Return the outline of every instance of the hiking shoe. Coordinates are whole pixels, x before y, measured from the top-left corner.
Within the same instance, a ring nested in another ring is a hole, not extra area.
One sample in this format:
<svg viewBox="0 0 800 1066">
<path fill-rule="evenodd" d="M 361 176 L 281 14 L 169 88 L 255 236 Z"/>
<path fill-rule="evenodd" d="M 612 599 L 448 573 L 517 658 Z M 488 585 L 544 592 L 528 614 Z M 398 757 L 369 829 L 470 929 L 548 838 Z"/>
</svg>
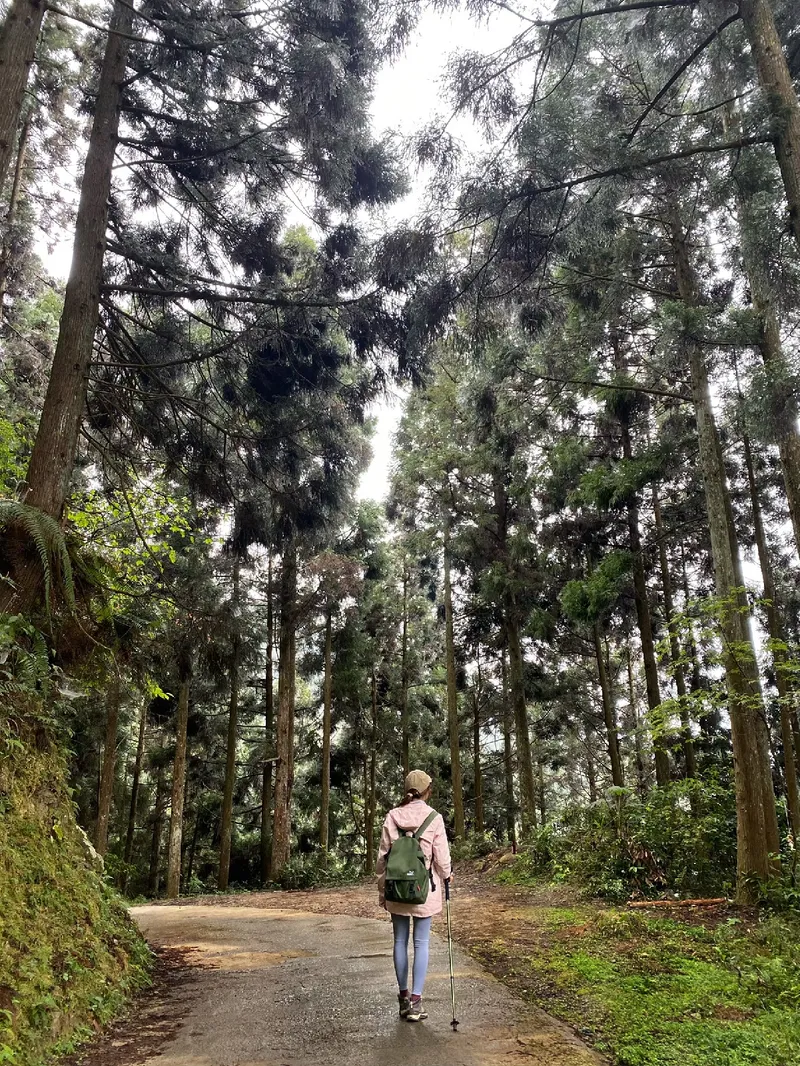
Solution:
<svg viewBox="0 0 800 1066">
<path fill-rule="evenodd" d="M 411 1007 L 411 1001 L 409 997 L 398 995 L 399 1011 L 400 1017 L 406 1018 Z"/>
<path fill-rule="evenodd" d="M 411 999 L 409 1010 L 405 1016 L 408 1022 L 418 1022 L 428 1018 L 428 1013 L 424 1009 L 421 1000 L 416 1000 Z"/>
</svg>

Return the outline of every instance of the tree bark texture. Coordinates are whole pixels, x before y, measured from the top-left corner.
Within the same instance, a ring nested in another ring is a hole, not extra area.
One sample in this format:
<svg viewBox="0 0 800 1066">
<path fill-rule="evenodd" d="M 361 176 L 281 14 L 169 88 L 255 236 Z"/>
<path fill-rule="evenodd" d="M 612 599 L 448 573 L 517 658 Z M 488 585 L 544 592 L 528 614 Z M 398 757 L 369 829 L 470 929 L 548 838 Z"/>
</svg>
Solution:
<svg viewBox="0 0 800 1066">
<path fill-rule="evenodd" d="M 589 722 L 584 722 L 584 735 L 586 758 L 586 768 L 590 803 L 595 803 L 598 798 L 598 793 L 595 762 L 593 748 L 593 732 Z"/>
<path fill-rule="evenodd" d="M 737 813 L 737 850 L 738 896 L 741 902 L 753 902 L 752 878 L 768 878 L 772 872 L 770 854 L 777 851 L 778 835 L 776 810 L 769 761 L 769 750 L 762 732 L 763 708 L 756 662 L 749 626 L 749 607 L 745 593 L 721 445 L 713 413 L 704 352 L 700 344 L 687 336 L 684 343 L 690 371 L 698 438 L 699 462 L 705 493 L 717 593 L 722 603 L 721 633 L 725 650 L 725 669 L 729 698 Z M 689 256 L 684 230 L 676 214 L 670 219 L 670 232 L 679 294 L 688 308 L 698 304 L 697 288 Z"/>
<path fill-rule="evenodd" d="M 378 711 L 377 675 L 373 668 L 371 683 L 371 721 L 369 753 L 367 763 L 367 772 L 365 802 L 365 871 L 369 876 L 373 874 L 375 866 L 375 838 L 376 802 L 376 774 L 377 752 Z"/>
<path fill-rule="evenodd" d="M 159 764 L 156 781 L 156 788 L 155 801 L 152 819 L 152 825 L 148 883 L 148 895 L 155 898 L 159 892 L 161 855 L 164 815 L 164 809 L 166 794 L 164 784 L 164 774 L 163 765 Z"/>
<path fill-rule="evenodd" d="M 740 0 L 740 12 L 750 45 L 760 85 L 765 94 L 775 122 L 775 153 L 781 173 L 788 203 L 790 224 L 797 246 L 800 251 L 800 106 L 769 0 Z"/>
<path fill-rule="evenodd" d="M 633 734 L 638 787 L 640 796 L 645 796 L 648 790 L 647 785 L 647 775 L 642 740 L 641 724 L 638 712 L 631 651 L 629 645 L 626 650 L 626 666 L 627 670 L 630 714 L 630 720 Z"/>
<path fill-rule="evenodd" d="M 106 724 L 102 767 L 98 803 L 98 813 L 95 831 L 95 848 L 99 855 L 105 856 L 108 846 L 108 834 L 115 779 L 117 740 L 121 694 L 121 685 L 119 675 L 115 666 L 110 672 L 106 706 Z"/>
<path fill-rule="evenodd" d="M 481 692 L 480 683 L 473 690 L 473 771 L 475 798 L 474 821 L 474 833 L 479 836 L 484 833 L 484 812 L 483 779 L 481 761 L 481 729 L 480 710 Z M 478 675 L 480 679 L 480 665 Z"/>
<path fill-rule="evenodd" d="M 20 132 L 16 155 L 16 159 L 4 229 L 0 262 L 0 317 L 4 316 L 9 274 L 15 235 L 14 231 L 22 190 L 22 177 L 25 167 L 29 137 L 31 128 L 31 118 L 27 117 Z"/>
<path fill-rule="evenodd" d="M 536 790 L 532 760 L 524 677 L 524 664 L 519 629 L 513 604 L 507 610 L 505 621 L 505 630 L 509 656 L 509 682 L 516 729 L 516 742 L 521 804 L 521 825 L 523 836 L 537 828 L 536 801 Z"/>
<path fill-rule="evenodd" d="M 775 290 L 770 278 L 769 265 L 759 236 L 760 222 L 752 202 L 752 194 L 747 184 L 748 162 L 737 155 L 732 162 L 732 178 L 736 194 L 738 225 L 742 263 L 750 291 L 753 307 L 759 319 L 760 329 L 758 346 L 766 370 L 774 387 L 770 402 L 781 407 L 778 413 L 778 447 L 789 512 L 797 550 L 800 555 L 800 433 L 798 429 L 798 402 L 792 390 L 781 387 L 790 380 L 791 374 L 781 338 Z M 739 123 L 731 108 L 731 122 Z"/>
<path fill-rule="evenodd" d="M 508 680 L 507 653 L 505 647 L 502 652 L 501 664 L 502 670 L 502 694 L 503 698 L 502 713 L 504 769 L 504 786 L 507 835 L 510 842 L 516 843 L 516 803 L 514 787 L 514 774 L 512 741 L 513 729 L 513 711 L 510 698 Z"/>
<path fill-rule="evenodd" d="M 682 744 L 686 777 L 693 778 L 697 776 L 696 760 L 692 735 L 691 722 L 687 705 L 687 690 L 681 655 L 678 633 L 675 622 L 674 592 L 668 556 L 665 530 L 657 487 L 653 487 L 653 509 L 658 546 L 665 619 L 668 631 L 673 674 L 675 681 L 679 704 Z"/>
<path fill-rule="evenodd" d="M 128 51 L 126 34 L 130 35 L 134 17 L 133 5 L 117 0 L 113 9 L 83 176 L 75 232 L 72 263 L 66 289 L 57 345 L 44 404 L 28 470 L 25 502 L 58 519 L 62 514 L 76 457 L 78 437 L 87 393 L 89 368 L 98 321 L 112 173 L 118 138 L 120 104 Z"/>
<path fill-rule="evenodd" d="M 607 743 L 611 767 L 613 786 L 624 787 L 624 778 L 620 754 L 617 719 L 613 696 L 605 658 L 599 623 L 595 622 L 593 628 L 594 647 L 601 693 L 604 720 L 606 729 Z"/>
<path fill-rule="evenodd" d="M 184 805 L 186 778 L 187 742 L 190 683 L 190 671 L 188 652 L 183 651 L 180 669 L 180 682 L 176 725 L 171 802 L 167 880 L 167 898 L 173 899 L 178 897 L 180 891 Z"/>
<path fill-rule="evenodd" d="M 293 781 L 294 711 L 294 657 L 297 586 L 297 553 L 294 544 L 284 550 L 281 569 L 278 706 L 276 728 L 276 753 L 277 757 L 274 790 L 274 807 L 270 879 L 277 880 L 289 859 L 291 827 L 291 796 Z"/>
<path fill-rule="evenodd" d="M 320 817 L 319 836 L 321 849 L 326 853 L 329 845 L 329 817 L 331 782 L 330 778 L 331 766 L 331 721 L 332 699 L 332 612 L 329 604 L 326 613 L 324 659 L 323 710 Z"/>
<path fill-rule="evenodd" d="M 792 710 L 796 705 L 797 692 L 788 668 L 785 648 L 787 647 L 781 610 L 778 601 L 771 559 L 764 526 L 750 440 L 747 433 L 743 431 L 742 436 L 750 495 L 756 544 L 762 578 L 767 627 L 772 645 L 772 655 L 775 673 L 775 681 L 780 707 L 781 739 L 783 748 L 786 794 L 790 825 L 795 843 L 800 832 L 800 802 L 792 726 Z"/>
<path fill-rule="evenodd" d="M 139 724 L 138 739 L 133 771 L 128 818 L 123 857 L 123 867 L 120 882 L 120 891 L 124 894 L 127 888 L 128 868 L 131 860 L 136 822 L 136 817 L 144 752 L 148 708 L 146 702 L 142 707 Z"/>
<path fill-rule="evenodd" d="M 408 598 L 409 576 L 408 562 L 404 559 L 403 570 L 403 602 L 401 660 L 401 747 L 403 774 L 404 779 L 410 771 L 410 732 L 409 709 L 409 673 L 408 650 Z"/>
<path fill-rule="evenodd" d="M 449 536 L 449 530 L 446 530 L 444 549 L 444 585 L 446 644 L 447 702 L 451 763 L 451 778 L 454 814 L 454 836 L 456 840 L 464 840 L 465 824 L 463 794 L 460 758 L 460 744 L 454 639 L 454 629 Z"/>
<path fill-rule="evenodd" d="M 638 501 L 635 496 L 629 502 L 627 508 L 627 520 L 633 571 L 635 607 L 640 638 L 649 712 L 654 712 L 662 704 L 650 607 L 648 595 L 639 525 L 639 510 Z M 670 782 L 670 765 L 668 752 L 663 737 L 658 735 L 657 730 L 652 733 L 657 786 L 664 786 Z M 623 458 L 629 462 L 633 460 L 633 451 L 628 420 L 624 415 L 619 420 L 620 424 Z M 626 369 L 624 365 L 620 366 L 618 360 L 618 369 Z"/>
<path fill-rule="evenodd" d="M 233 801 L 236 778 L 236 755 L 238 739 L 239 680 L 241 651 L 241 637 L 239 631 L 239 597 L 241 560 L 238 553 L 234 555 L 233 568 L 232 619 L 233 632 L 230 665 L 230 691 L 226 754 L 226 763 L 220 831 L 220 854 L 218 876 L 218 887 L 222 892 L 228 888 L 233 830 Z"/>
<path fill-rule="evenodd" d="M 260 836 L 261 874 L 262 883 L 266 884 L 269 879 L 270 842 L 272 807 L 272 785 L 273 763 L 270 756 L 273 750 L 274 706 L 273 679 L 273 658 L 274 642 L 272 554 L 268 558 L 266 639 L 265 690 L 265 758 L 262 773 L 261 816 Z"/>
<path fill-rule="evenodd" d="M 35 55 L 46 7 L 44 0 L 12 0 L 0 31 L 0 190 L 4 186 L 12 157 L 26 89 Z"/>
</svg>

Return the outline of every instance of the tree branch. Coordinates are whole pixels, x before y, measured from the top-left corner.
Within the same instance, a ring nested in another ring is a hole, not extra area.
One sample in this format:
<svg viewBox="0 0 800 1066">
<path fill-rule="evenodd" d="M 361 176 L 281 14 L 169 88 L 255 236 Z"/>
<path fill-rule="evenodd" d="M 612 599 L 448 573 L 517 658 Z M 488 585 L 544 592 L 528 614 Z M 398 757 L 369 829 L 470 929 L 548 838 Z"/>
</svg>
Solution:
<svg viewBox="0 0 800 1066">
<path fill-rule="evenodd" d="M 646 107 L 637 120 L 625 143 L 629 145 L 633 140 L 647 117 L 670 90 L 684 73 L 715 39 L 729 26 L 740 19 L 738 10 L 719 25 L 700 43 L 677 69 Z"/>
<path fill-rule="evenodd" d="M 572 24 L 591 18 L 640 10 L 645 10 L 659 8 L 693 7 L 698 6 L 699 0 L 636 0 L 636 2 L 625 4 L 614 4 L 588 11 L 582 10 L 573 14 L 550 19 L 535 20 L 531 24 L 544 28 L 555 27 Z"/>
</svg>

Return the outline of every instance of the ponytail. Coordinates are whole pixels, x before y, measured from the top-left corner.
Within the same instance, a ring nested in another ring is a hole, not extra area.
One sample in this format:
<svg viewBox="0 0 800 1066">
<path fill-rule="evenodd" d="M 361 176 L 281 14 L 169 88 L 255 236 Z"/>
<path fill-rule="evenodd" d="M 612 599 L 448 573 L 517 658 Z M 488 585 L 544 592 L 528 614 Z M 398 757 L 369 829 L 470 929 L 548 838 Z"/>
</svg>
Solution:
<svg viewBox="0 0 800 1066">
<path fill-rule="evenodd" d="M 421 794 L 416 788 L 407 790 L 401 803 L 401 806 L 404 806 L 413 801 L 421 798 Z"/>
</svg>

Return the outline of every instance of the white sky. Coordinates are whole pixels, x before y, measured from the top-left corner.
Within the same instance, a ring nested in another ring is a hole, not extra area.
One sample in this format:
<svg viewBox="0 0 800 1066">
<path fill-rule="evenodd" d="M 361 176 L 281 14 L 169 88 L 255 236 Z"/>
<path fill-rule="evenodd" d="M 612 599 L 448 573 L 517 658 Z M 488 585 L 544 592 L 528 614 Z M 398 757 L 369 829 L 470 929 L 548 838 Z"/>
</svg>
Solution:
<svg viewBox="0 0 800 1066">
<path fill-rule="evenodd" d="M 393 130 L 403 138 L 409 138 L 437 114 L 450 115 L 441 82 L 449 54 L 467 49 L 487 53 L 505 45 L 520 28 L 519 19 L 501 11 L 488 23 L 478 24 L 464 13 L 448 14 L 429 12 L 423 15 L 412 40 L 402 56 L 393 64 L 384 68 L 377 78 L 372 110 L 375 131 Z M 403 413 L 403 394 L 397 392 L 386 401 L 376 404 L 371 413 L 377 418 L 377 425 L 373 443 L 374 457 L 361 482 L 359 493 L 361 499 L 384 500 L 387 494 L 392 451 L 392 439 Z M 412 187 L 409 195 L 392 210 L 391 217 L 396 220 L 413 217 L 419 208 L 425 181 L 425 174 L 411 172 Z M 449 128 L 470 146 L 477 147 L 481 138 L 465 118 Z"/>
</svg>

